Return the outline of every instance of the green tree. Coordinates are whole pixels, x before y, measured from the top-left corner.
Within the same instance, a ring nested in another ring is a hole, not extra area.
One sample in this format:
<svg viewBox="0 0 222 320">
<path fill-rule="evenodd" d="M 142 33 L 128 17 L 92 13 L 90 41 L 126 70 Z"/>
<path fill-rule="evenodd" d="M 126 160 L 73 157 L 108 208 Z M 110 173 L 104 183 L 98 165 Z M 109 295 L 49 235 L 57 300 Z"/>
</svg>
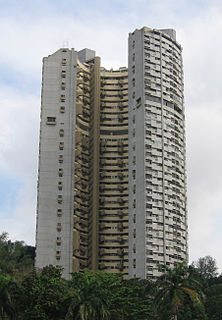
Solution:
<svg viewBox="0 0 222 320">
<path fill-rule="evenodd" d="M 110 290 L 111 310 L 111 319 L 116 320 L 133 320 L 135 319 L 139 320 L 152 319 L 154 312 L 152 305 L 152 301 L 149 295 L 147 294 L 146 289 L 148 285 L 148 281 L 141 280 L 136 278 L 131 279 L 119 281 L 113 288 L 115 290 Z"/>
<path fill-rule="evenodd" d="M 208 318 L 205 309 L 204 305 L 201 303 L 190 303 L 190 299 L 188 296 L 184 296 L 183 300 L 183 304 L 179 309 L 178 318 L 181 320 L 207 320 Z"/>
<path fill-rule="evenodd" d="M 67 313 L 67 319 L 84 320 L 93 319 L 128 320 L 143 320 L 147 319 L 151 320 L 153 316 L 152 300 L 147 294 L 146 290 L 147 285 L 147 281 L 137 279 L 123 280 L 123 274 L 117 274 L 105 273 L 100 271 L 94 272 L 88 270 L 83 273 L 72 273 L 72 279 L 69 283 L 70 288 L 69 309 Z"/>
<path fill-rule="evenodd" d="M 213 285 L 207 288 L 206 293 L 206 303 L 205 303 L 207 315 L 210 320 L 221 320 L 222 318 L 222 283 L 214 285 Z"/>
<path fill-rule="evenodd" d="M 166 266 L 160 266 L 160 270 L 163 274 L 159 277 L 155 284 L 154 289 L 154 303 L 157 311 L 161 318 L 162 319 L 171 319 L 177 320 L 180 308 L 184 305 L 185 297 L 188 297 L 191 303 L 201 304 L 202 291 L 199 283 L 190 276 L 189 270 L 184 263 L 182 263 L 177 265 L 174 269 L 171 269 Z"/>
<path fill-rule="evenodd" d="M 95 320 L 99 319 L 101 320 L 105 320 L 110 318 L 108 293 L 105 286 L 102 285 L 102 281 L 97 275 L 87 269 L 84 273 L 72 273 L 72 279 L 69 283 L 69 299 L 68 297 L 69 306 L 66 317 L 67 320 L 73 319 L 78 320 Z"/>
<path fill-rule="evenodd" d="M 58 267 L 50 266 L 44 267 L 40 273 L 38 273 L 34 270 L 28 275 L 24 278 L 21 284 L 21 294 L 17 301 L 19 314 L 19 319 L 26 320 L 51 320 L 64 319 L 67 307 L 66 303 L 68 291 L 67 282 L 61 278 L 62 268 Z"/>
<path fill-rule="evenodd" d="M 3 273 L 13 276 L 18 279 L 23 277 L 23 275 L 28 273 L 33 267 L 34 264 L 35 248 L 30 246 L 26 246 L 23 241 L 17 241 L 13 242 L 8 239 L 8 234 L 5 232 L 0 235 L 0 267 Z"/>
<path fill-rule="evenodd" d="M 16 319 L 16 315 L 15 306 L 12 297 L 12 293 L 17 286 L 15 282 L 10 278 L 10 276 L 2 274 L 1 269 L 0 272 L 0 319 L 12 319 L 12 320 Z"/>
<path fill-rule="evenodd" d="M 192 266 L 195 267 L 202 278 L 208 280 L 214 278 L 218 276 L 218 271 L 217 264 L 215 259 L 208 255 L 208 256 L 203 257 L 198 259 L 197 261 L 192 263 Z"/>
</svg>

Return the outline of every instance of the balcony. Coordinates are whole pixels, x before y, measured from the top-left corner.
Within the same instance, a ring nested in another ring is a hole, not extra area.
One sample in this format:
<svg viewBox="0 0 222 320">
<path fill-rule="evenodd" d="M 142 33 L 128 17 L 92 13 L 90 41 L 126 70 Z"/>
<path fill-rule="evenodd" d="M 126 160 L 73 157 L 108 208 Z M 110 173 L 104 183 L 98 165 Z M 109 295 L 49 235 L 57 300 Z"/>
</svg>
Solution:
<svg viewBox="0 0 222 320">
<path fill-rule="evenodd" d="M 123 180 L 124 176 L 123 173 L 119 172 L 118 174 L 118 178 L 121 180 Z"/>
<path fill-rule="evenodd" d="M 124 165 L 124 164 L 123 160 L 119 159 L 118 159 L 117 163 L 119 167 L 123 167 Z"/>
<path fill-rule="evenodd" d="M 101 210 L 100 213 L 101 218 L 102 217 L 105 216 L 106 212 L 105 214 L 105 210 Z"/>
<path fill-rule="evenodd" d="M 124 253 L 124 250 L 122 249 L 118 249 L 117 252 L 118 256 L 123 257 Z"/>
<path fill-rule="evenodd" d="M 104 179 L 105 177 L 105 172 L 101 172 L 100 175 L 100 179 Z"/>
<path fill-rule="evenodd" d="M 99 226 L 100 230 L 104 230 L 106 226 L 106 223 L 102 222 L 101 222 Z"/>
<path fill-rule="evenodd" d="M 118 216 L 122 219 L 124 215 L 124 212 L 122 210 L 118 210 L 117 212 Z"/>
<path fill-rule="evenodd" d="M 121 206 L 124 205 L 125 202 L 123 198 L 118 198 L 117 202 L 118 200 L 118 202 Z"/>
<path fill-rule="evenodd" d="M 122 271 L 124 267 L 122 263 L 118 263 L 117 266 L 117 268 L 121 271 Z"/>
<path fill-rule="evenodd" d="M 119 122 L 123 122 L 124 118 L 122 114 L 119 114 L 118 117 Z"/>
<path fill-rule="evenodd" d="M 124 239 L 122 237 L 118 236 L 117 239 L 117 241 L 121 244 L 125 243 L 124 242 Z"/>
<path fill-rule="evenodd" d="M 103 248 L 99 250 L 99 255 L 101 258 L 101 256 L 105 255 L 105 248 L 104 250 Z"/>
<path fill-rule="evenodd" d="M 100 236 L 100 243 L 104 243 L 105 239 L 105 236 Z"/>
<path fill-rule="evenodd" d="M 105 203 L 105 199 L 106 198 L 102 197 L 99 199 L 100 204 L 104 204 Z"/>
</svg>

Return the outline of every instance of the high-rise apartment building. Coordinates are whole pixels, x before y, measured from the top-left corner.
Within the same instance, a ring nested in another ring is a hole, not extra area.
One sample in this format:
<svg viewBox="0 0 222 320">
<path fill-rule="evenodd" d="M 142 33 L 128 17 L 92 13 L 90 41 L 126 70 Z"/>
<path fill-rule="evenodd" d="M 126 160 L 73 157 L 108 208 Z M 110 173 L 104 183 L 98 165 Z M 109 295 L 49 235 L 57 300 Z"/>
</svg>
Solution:
<svg viewBox="0 0 222 320">
<path fill-rule="evenodd" d="M 67 49 L 61 49 L 43 60 L 43 72 L 40 141 L 37 222 L 37 249 L 36 266 L 40 268 L 47 264 L 60 265 L 64 268 L 64 275 L 67 279 L 71 271 L 81 271 L 87 268 L 95 270 L 99 269 L 109 272 L 123 272 L 127 277 L 128 271 L 128 72 L 127 68 L 121 68 L 116 71 L 106 70 L 100 66 L 100 58 L 96 57 L 94 51 L 86 49 L 79 52 Z"/>
<path fill-rule="evenodd" d="M 95 56 L 95 52 L 88 49 L 77 51 L 64 48 L 43 59 L 43 68 L 38 187 L 36 244 L 37 248 L 36 267 L 40 268 L 48 264 L 61 265 L 64 269 L 64 275 L 67 279 L 72 271 L 82 271 L 86 268 L 116 273 L 123 272 L 126 276 L 133 277 L 150 278 L 158 276 L 157 263 L 165 263 L 171 266 L 187 258 L 186 186 L 185 181 L 185 149 L 183 91 L 183 75 L 181 49 L 175 38 L 175 31 L 170 29 L 162 30 L 153 30 L 145 27 L 129 35 L 129 70 L 125 67 L 115 71 L 102 68 L 100 64 L 100 58 Z"/>
<path fill-rule="evenodd" d="M 187 259 L 187 228 L 186 203 L 185 154 L 185 146 L 183 88 L 183 71 L 181 51 L 181 47 L 176 41 L 175 31 L 171 29 L 161 30 L 153 30 L 145 27 L 140 30 L 136 30 L 129 35 L 129 60 L 128 64 L 129 80 L 129 273 L 131 277 L 135 275 L 144 278 L 151 278 L 159 275 L 158 268 L 159 263 L 173 266 L 177 263 Z"/>
</svg>

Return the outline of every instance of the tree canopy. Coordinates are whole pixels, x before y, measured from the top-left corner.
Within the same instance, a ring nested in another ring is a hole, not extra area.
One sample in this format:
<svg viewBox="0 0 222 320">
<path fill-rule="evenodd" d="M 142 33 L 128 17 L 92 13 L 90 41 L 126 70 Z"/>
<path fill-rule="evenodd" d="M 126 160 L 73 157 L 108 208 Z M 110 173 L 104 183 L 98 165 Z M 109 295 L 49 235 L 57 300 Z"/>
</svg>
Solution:
<svg viewBox="0 0 222 320">
<path fill-rule="evenodd" d="M 13 242 L 8 239 L 8 235 L 5 231 L 4 233 L 0 234 L 0 268 L 3 273 L 13 276 L 16 278 L 21 277 L 32 269 L 34 265 L 35 249 L 34 247 L 25 245 L 24 241 L 17 241 Z"/>
<path fill-rule="evenodd" d="M 182 262 L 171 269 L 164 265 L 160 266 L 163 275 L 152 282 L 135 278 L 124 281 L 122 273 L 116 274 L 105 273 L 101 271 L 95 272 L 88 270 L 81 273 L 72 273 L 70 281 L 62 279 L 62 267 L 48 266 L 39 271 L 34 269 L 34 248 L 26 245 L 21 241 L 11 242 L 5 232 L 0 237 L 0 319 L 35 320 L 98 320 L 169 320 L 173 319 L 182 320 L 221 320 L 222 310 L 222 275 L 218 276 L 216 260 L 208 256 L 201 259 L 189 266 Z"/>
</svg>

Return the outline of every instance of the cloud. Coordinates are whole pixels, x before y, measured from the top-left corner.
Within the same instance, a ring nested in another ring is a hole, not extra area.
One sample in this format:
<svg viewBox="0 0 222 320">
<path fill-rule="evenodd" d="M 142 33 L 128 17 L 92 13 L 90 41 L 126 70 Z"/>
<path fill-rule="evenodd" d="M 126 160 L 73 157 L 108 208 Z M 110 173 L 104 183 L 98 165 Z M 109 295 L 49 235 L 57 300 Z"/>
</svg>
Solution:
<svg viewBox="0 0 222 320">
<path fill-rule="evenodd" d="M 221 210 L 222 178 L 222 173 L 221 169 L 222 157 L 221 139 L 222 133 L 222 114 L 221 87 L 222 77 L 221 73 L 222 65 L 220 54 L 222 49 L 222 42 L 218 36 L 222 31 L 222 15 L 221 6 L 216 6 L 215 1 L 210 8 L 195 19 L 191 21 L 184 27 L 178 30 L 178 37 L 183 45 L 184 49 L 185 83 L 185 97 L 187 136 L 187 157 L 188 191 L 189 227 L 189 234 L 190 256 L 191 260 L 197 260 L 200 256 L 209 255 L 213 256 L 217 261 L 221 273 L 222 271 L 222 264 L 220 242 L 221 244 L 221 231 L 218 227 L 222 222 Z"/>
<path fill-rule="evenodd" d="M 8 175 L 11 180 L 14 176 L 16 189 L 14 200 L 15 204 L 9 211 L 1 207 L 1 218 L 0 230 L 7 230 L 13 239 L 23 239 L 29 243 L 34 243 L 38 148 L 41 72 L 41 62 L 43 57 L 52 53 L 63 46 L 64 41 L 69 41 L 69 46 L 79 50 L 86 47 L 96 50 L 97 54 L 102 57 L 102 65 L 108 68 L 116 68 L 127 65 L 127 34 L 145 25 L 155 28 L 171 27 L 177 29 L 177 38 L 184 48 L 186 123 L 187 127 L 187 156 L 190 256 L 193 261 L 201 256 L 209 254 L 216 258 L 222 272 L 222 265 L 220 248 L 221 238 L 219 227 L 222 223 L 222 218 L 220 206 L 222 173 L 221 169 L 222 157 L 221 146 L 222 126 L 221 79 L 222 62 L 221 58 L 222 44 L 220 37 L 222 29 L 222 4 L 220 0 L 199 0 L 195 1 L 173 0 L 150 1 L 146 0 L 84 1 L 76 5 L 76 1 L 56 1 L 42 0 L 18 2 L 10 0 L 1 5 L 0 29 L 6 31 L 1 33 L 0 54 L 0 94 L 1 114 L 0 121 L 1 131 L 0 174 Z M 8 194 L 13 194 L 15 188 L 8 185 Z"/>
<path fill-rule="evenodd" d="M 22 92 L 17 92 L 11 88 L 0 86 L 0 100 L 1 110 L 0 125 L 1 129 L 0 142 L 1 146 L 0 161 L 0 175 L 5 178 L 0 180 L 0 189 L 4 189 L 5 200 L 1 202 L 0 215 L 1 219 L 0 232 L 7 231 L 13 239 L 17 239 L 24 240 L 28 243 L 34 244 L 35 214 L 37 169 L 38 149 L 39 121 L 39 95 L 29 95 Z M 10 199 L 10 205 L 8 202 Z"/>
<path fill-rule="evenodd" d="M 11 240 L 13 241 L 17 240 L 22 241 L 30 245 L 35 245 L 35 223 L 36 201 L 36 186 L 35 179 L 32 181 L 26 181 L 25 185 L 17 191 L 16 196 L 16 202 L 15 207 L 8 211 L 7 208 L 1 208 L 0 211 L 1 220 L 0 229 L 0 233 L 4 232 L 4 231 L 8 233 Z"/>
</svg>

